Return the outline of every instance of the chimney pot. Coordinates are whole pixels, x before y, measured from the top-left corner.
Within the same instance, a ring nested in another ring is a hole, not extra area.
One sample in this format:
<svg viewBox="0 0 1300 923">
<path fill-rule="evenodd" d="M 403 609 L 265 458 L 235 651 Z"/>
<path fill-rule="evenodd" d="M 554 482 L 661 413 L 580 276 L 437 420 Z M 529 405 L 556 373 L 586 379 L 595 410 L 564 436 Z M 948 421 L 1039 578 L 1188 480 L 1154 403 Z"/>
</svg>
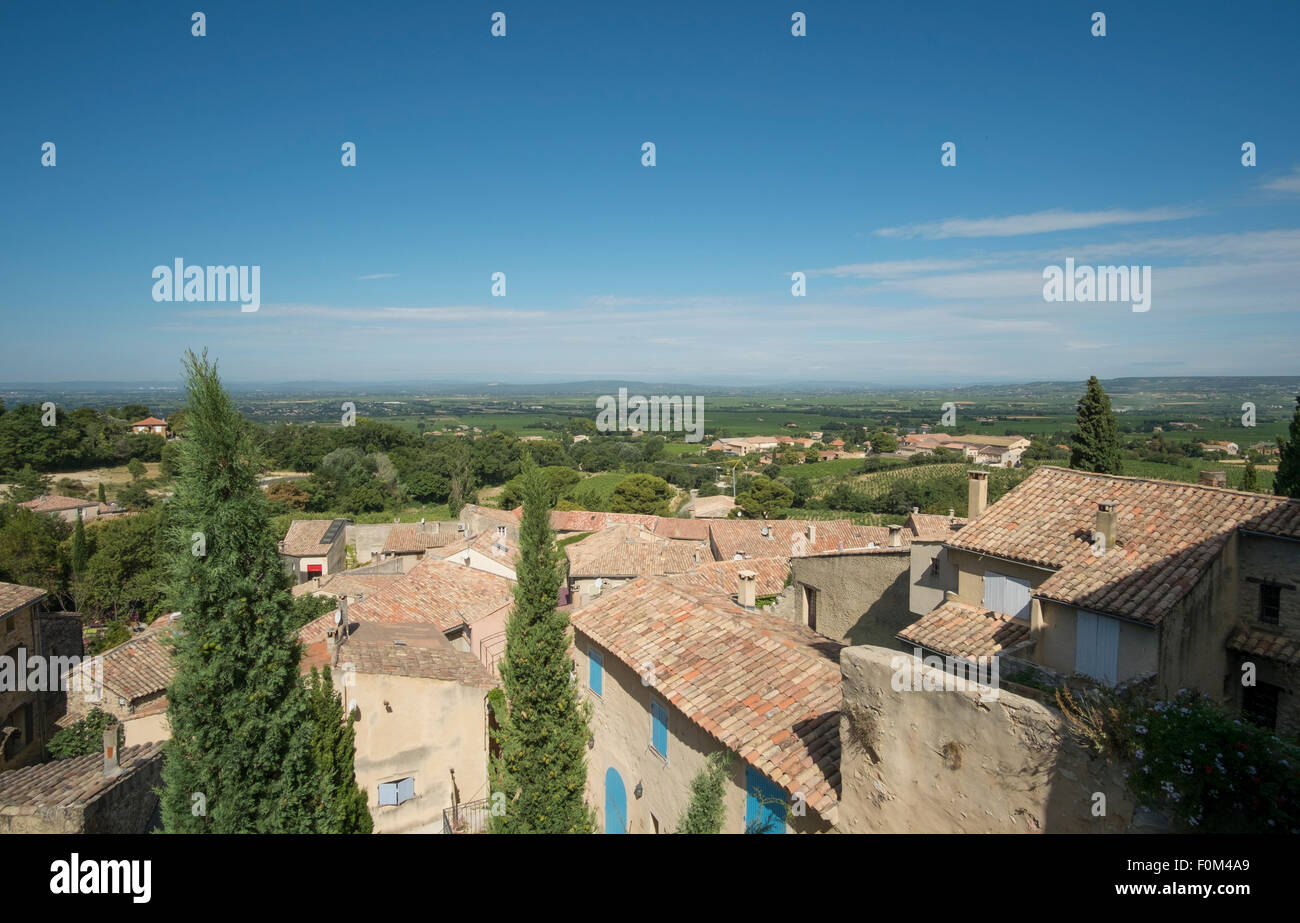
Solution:
<svg viewBox="0 0 1300 923">
<path fill-rule="evenodd" d="M 1117 515 L 1115 511 L 1117 505 L 1113 502 L 1099 502 L 1096 517 L 1095 532 L 1104 536 L 1104 545 L 1101 553 L 1106 553 L 1115 546 L 1116 534 L 1116 525 Z"/>
<path fill-rule="evenodd" d="M 756 608 L 756 572 L 744 570 L 739 572 L 738 600 L 741 606 L 750 609 Z"/>
<path fill-rule="evenodd" d="M 889 547 L 901 547 L 901 538 L 902 526 L 897 524 L 889 525 Z"/>
<path fill-rule="evenodd" d="M 816 537 L 817 527 L 815 523 L 809 523 L 807 530 L 810 545 L 815 545 L 817 536 Z"/>
</svg>

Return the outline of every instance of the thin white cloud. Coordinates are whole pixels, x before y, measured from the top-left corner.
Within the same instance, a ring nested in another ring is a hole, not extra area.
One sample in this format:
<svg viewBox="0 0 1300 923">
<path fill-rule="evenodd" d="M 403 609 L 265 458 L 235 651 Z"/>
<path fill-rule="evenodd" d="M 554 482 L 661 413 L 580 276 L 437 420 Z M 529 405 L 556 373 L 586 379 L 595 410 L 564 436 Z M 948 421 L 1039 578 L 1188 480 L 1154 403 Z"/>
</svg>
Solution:
<svg viewBox="0 0 1300 923">
<path fill-rule="evenodd" d="M 394 273 L 376 273 L 363 275 L 357 277 L 358 280 L 371 280 L 393 278 L 397 277 L 398 274 Z"/>
<path fill-rule="evenodd" d="M 879 236 L 904 239 L 922 238 L 927 239 L 1005 237 L 1093 228 L 1114 225 L 1160 222 L 1194 217 L 1204 212 L 1195 209 L 1158 207 L 1144 210 L 1113 209 L 1085 212 L 1056 209 L 1021 215 L 975 219 L 951 218 L 936 222 L 878 229 L 875 234 Z"/>
<path fill-rule="evenodd" d="M 1292 193 L 1300 193 L 1300 165 L 1295 165 L 1290 174 L 1275 178 L 1260 185 L 1263 190 Z"/>
</svg>

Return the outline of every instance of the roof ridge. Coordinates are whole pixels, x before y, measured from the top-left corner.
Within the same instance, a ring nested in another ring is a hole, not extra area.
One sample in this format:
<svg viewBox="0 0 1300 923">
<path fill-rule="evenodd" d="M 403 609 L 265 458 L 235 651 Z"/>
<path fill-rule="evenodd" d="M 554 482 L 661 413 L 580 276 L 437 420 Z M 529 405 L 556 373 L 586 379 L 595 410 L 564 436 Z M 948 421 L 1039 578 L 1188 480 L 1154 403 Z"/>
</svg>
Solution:
<svg viewBox="0 0 1300 923">
<path fill-rule="evenodd" d="M 1300 498 L 1285 497 L 1206 484 L 1140 476 L 1133 476 L 1084 471 L 1053 465 L 1041 465 L 1034 468 L 1031 475 L 1043 470 L 1057 471 L 1079 476 L 1098 479 L 1152 484 L 1160 486 L 1184 487 L 1282 503 L 1292 502 L 1300 503 Z"/>
</svg>

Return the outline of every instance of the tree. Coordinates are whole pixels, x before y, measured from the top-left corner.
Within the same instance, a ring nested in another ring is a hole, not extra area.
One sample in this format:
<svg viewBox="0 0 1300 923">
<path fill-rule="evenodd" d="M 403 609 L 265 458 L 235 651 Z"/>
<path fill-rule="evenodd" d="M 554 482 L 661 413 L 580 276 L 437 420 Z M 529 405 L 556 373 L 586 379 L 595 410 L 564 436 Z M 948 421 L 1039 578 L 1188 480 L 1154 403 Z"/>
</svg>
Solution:
<svg viewBox="0 0 1300 923">
<path fill-rule="evenodd" d="M 720 834 L 726 817 L 724 795 L 730 767 L 730 752 L 723 750 L 711 754 L 705 767 L 696 774 L 691 783 L 691 792 L 687 810 L 678 823 L 678 834 Z"/>
<path fill-rule="evenodd" d="M 146 465 L 138 458 L 132 458 L 128 461 L 127 468 L 132 480 L 138 480 L 144 477 L 147 472 Z"/>
<path fill-rule="evenodd" d="M 669 512 L 669 503 L 675 494 L 673 488 L 663 479 L 647 474 L 633 474 L 622 480 L 615 488 L 611 496 L 610 512 L 667 516 Z"/>
<path fill-rule="evenodd" d="M 89 552 L 83 519 L 80 510 L 78 509 L 71 542 L 70 559 L 71 570 L 73 575 L 79 575 L 84 571 L 89 557 Z"/>
<path fill-rule="evenodd" d="M 1119 442 L 1115 418 L 1111 410 L 1110 400 L 1095 375 L 1088 380 L 1086 393 L 1079 403 L 1077 413 L 1077 428 L 1072 437 L 1070 468 L 1096 473 L 1117 474 L 1121 471 Z"/>
<path fill-rule="evenodd" d="M 1278 437 L 1277 442 L 1279 449 L 1279 463 L 1274 479 L 1274 495 L 1300 499 L 1300 396 L 1296 397 L 1297 406 L 1289 426 L 1289 438 Z"/>
<path fill-rule="evenodd" d="M 319 815 L 316 833 L 367 834 L 372 831 L 373 823 L 367 805 L 367 796 L 355 780 L 355 741 L 352 715 L 344 716 L 341 699 L 334 689 L 330 670 L 327 665 L 320 673 L 314 666 L 307 686 L 315 737 L 312 754 L 321 787 L 318 804 Z"/>
<path fill-rule="evenodd" d="M 103 503 L 107 502 L 105 486 L 101 480 L 98 484 L 97 495 L 98 502 Z"/>
<path fill-rule="evenodd" d="M 154 500 L 141 481 L 135 480 L 117 492 L 117 502 L 130 510 L 137 512 L 146 510 L 154 505 Z"/>
<path fill-rule="evenodd" d="M 736 502 L 742 508 L 746 515 L 752 518 L 771 518 L 792 505 L 795 493 L 779 482 L 766 477 L 757 477 L 752 480 L 744 492 L 737 495 Z"/>
<path fill-rule="evenodd" d="M 64 560 L 60 552 L 60 545 L 69 535 L 69 526 L 57 517 L 35 513 L 29 509 L 5 505 L 0 508 L 0 581 L 44 589 L 54 597 L 63 590 L 65 573 Z"/>
<path fill-rule="evenodd" d="M 167 576 L 166 563 L 162 553 L 167 507 L 160 506 L 138 515 L 108 520 L 97 524 L 88 536 L 88 556 L 84 567 L 76 573 L 75 594 L 79 608 L 97 614 L 123 619 L 132 614 L 150 615 L 164 611 Z"/>
<path fill-rule="evenodd" d="M 246 426 L 222 386 L 214 363 L 189 351 L 184 360 L 187 391 L 187 437 L 182 443 L 180 473 L 169 509 L 172 521 L 166 541 L 172 603 L 184 613 L 184 631 L 173 635 L 175 674 L 167 690 L 170 736 L 164 750 L 162 817 L 166 832 L 312 832 L 318 822 L 321 785 L 313 757 L 314 732 L 307 695 L 299 677 L 300 644 L 290 626 L 292 602 L 269 523 L 269 507 L 257 481 L 261 468 Z M 193 554 L 195 532 L 204 538 L 204 554 Z"/>
<path fill-rule="evenodd" d="M 1248 457 L 1245 463 L 1243 471 L 1242 490 L 1249 491 L 1257 491 L 1257 471 L 1253 459 Z"/>
<path fill-rule="evenodd" d="M 501 668 L 507 709 L 496 738 L 500 754 L 491 760 L 492 792 L 505 794 L 504 814 L 491 816 L 490 831 L 498 833 L 589 833 L 593 827 L 593 815 L 584 800 L 586 781 L 585 751 L 589 733 L 587 704 L 579 701 L 573 680 L 573 664 L 568 652 L 568 615 L 555 607 L 562 578 L 550 517 L 547 485 L 540 471 L 526 455 L 523 468 L 524 498 L 513 608 L 507 624 L 505 653 Z"/>
</svg>

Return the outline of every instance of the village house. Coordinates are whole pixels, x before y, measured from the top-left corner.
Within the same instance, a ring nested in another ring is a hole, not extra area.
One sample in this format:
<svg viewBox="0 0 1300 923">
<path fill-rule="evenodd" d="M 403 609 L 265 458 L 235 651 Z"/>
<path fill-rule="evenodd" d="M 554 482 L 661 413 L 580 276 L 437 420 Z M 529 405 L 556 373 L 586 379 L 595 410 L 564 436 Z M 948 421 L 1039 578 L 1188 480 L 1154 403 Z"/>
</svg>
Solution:
<svg viewBox="0 0 1300 923">
<path fill-rule="evenodd" d="M 495 533 L 498 526 L 505 526 L 509 540 L 517 543 L 520 518 L 519 512 L 489 508 L 468 503 L 460 512 L 459 521 L 463 527 L 463 537 L 479 535 L 486 532 Z"/>
<path fill-rule="evenodd" d="M 371 593 L 355 606 L 341 599 L 341 611 L 354 620 L 381 624 L 404 623 L 423 623 L 437 626 L 454 648 L 471 653 L 492 670 L 504 651 L 506 621 L 513 604 L 513 580 L 436 557 L 427 557 L 406 574 Z M 328 614 L 306 625 L 299 634 L 305 644 L 322 640 L 334 624 L 333 615 Z"/>
<path fill-rule="evenodd" d="M 144 433 L 149 434 L 167 435 L 167 424 L 165 420 L 150 416 L 144 419 L 131 424 L 132 432 L 138 434 Z"/>
<path fill-rule="evenodd" d="M 312 579 L 304 583 L 294 586 L 290 591 L 295 598 L 306 595 L 311 595 L 342 600 L 346 599 L 349 603 L 355 604 L 401 577 L 401 573 L 375 573 L 372 568 L 363 568 Z"/>
<path fill-rule="evenodd" d="M 284 539 L 279 544 L 278 551 L 287 573 L 298 583 L 335 573 L 344 569 L 346 553 L 345 532 L 347 520 L 343 519 L 328 520 L 293 520 Z"/>
<path fill-rule="evenodd" d="M 609 526 L 563 548 L 568 564 L 568 587 L 575 606 L 591 600 L 638 577 L 685 573 L 694 567 L 713 560 L 706 543 L 670 539 L 658 536 L 642 525 L 624 523 Z"/>
<path fill-rule="evenodd" d="M 1203 452 L 1214 454 L 1214 453 L 1234 456 L 1238 454 L 1240 446 L 1236 443 L 1227 441 L 1212 441 L 1199 443 Z"/>
<path fill-rule="evenodd" d="M 1008 655 L 1059 676 L 1080 675 L 1108 686 L 1152 677 L 1161 697 L 1187 687 L 1234 705 L 1279 732 L 1294 734 L 1300 727 L 1297 667 L 1300 657 L 1300 502 L 1204 485 L 1095 474 L 1043 466 L 987 510 L 987 473 L 970 472 L 970 522 L 943 543 L 954 575 L 944 602 L 899 633 L 900 640 L 939 654 L 970 660 L 980 656 Z M 1255 663 L 1259 682 L 1243 687 L 1241 665 Z"/>
<path fill-rule="evenodd" d="M 377 557 L 380 562 L 396 561 L 404 572 L 408 571 L 427 555 L 445 557 L 444 551 L 463 538 L 464 534 L 460 529 L 452 528 L 450 523 L 433 522 L 416 524 L 393 524 Z"/>
<path fill-rule="evenodd" d="M 580 682 L 592 709 L 587 798 L 596 810 L 598 828 L 607 833 L 674 833 L 689 803 L 691 782 L 713 753 L 726 752 L 732 756 L 725 795 L 724 833 L 827 832 L 834 826 L 838 799 L 840 751 L 840 646 L 799 625 L 773 619 L 756 609 L 754 573 L 742 571 L 735 601 L 728 593 L 651 578 L 640 579 L 572 613 L 574 653 Z"/>
<path fill-rule="evenodd" d="M 945 547 L 946 542 L 970 520 L 964 517 L 957 517 L 951 508 L 947 515 L 923 514 L 914 506 L 905 527 L 911 533 L 908 611 L 914 616 L 927 614 L 944 601 L 945 589 L 955 585 L 955 575 Z"/>
<path fill-rule="evenodd" d="M 508 527 L 502 524 L 493 529 L 434 550 L 430 554 L 479 570 L 514 580 L 516 576 L 515 567 L 519 552 L 518 544 L 510 538 Z"/>
<path fill-rule="evenodd" d="M 941 433 L 922 432 L 903 435 L 899 454 L 929 453 L 940 447 L 960 453 L 968 460 L 981 464 L 998 467 L 1014 467 L 1019 464 L 1024 452 L 1031 444 L 1030 439 L 1019 436 L 998 436 L 977 434 L 957 436 Z"/>
<path fill-rule="evenodd" d="M 95 521 L 102 517 L 125 511 L 118 507 L 93 500 L 87 500 L 57 495 L 44 495 L 17 505 L 38 513 L 55 516 L 70 524 L 75 522 L 79 516 L 86 523 Z"/>
<path fill-rule="evenodd" d="M 337 627 L 331 617 L 326 633 L 306 632 L 304 669 L 327 665 L 344 709 L 354 720 L 356 781 L 366 793 L 375 833 L 448 833 L 451 816 L 477 826 L 463 832 L 482 832 L 488 797 L 488 692 L 499 684 L 496 676 L 468 652 L 454 648 L 436 623 L 391 621 L 382 623 L 352 619 Z"/>
<path fill-rule="evenodd" d="M 133 638 L 105 652 L 98 658 L 102 671 L 102 689 L 96 697 L 73 695 L 68 696 L 68 710 L 60 724 L 65 726 L 84 717 L 95 707 L 114 717 L 123 726 L 125 746 L 166 740 L 171 736 L 166 717 L 167 707 L 166 689 L 176 671 L 169 640 L 180 627 L 180 612 L 161 616 Z"/>
<path fill-rule="evenodd" d="M 8 583 L 0 583 L 0 657 L 10 665 L 5 669 L 6 681 L 0 687 L 0 770 L 18 767 L 41 759 L 48 739 L 48 722 L 45 712 L 46 697 L 40 691 L 27 688 L 26 677 L 19 683 L 17 665 L 31 655 L 43 653 L 39 623 L 41 608 L 47 594 L 43 589 Z"/>
</svg>

